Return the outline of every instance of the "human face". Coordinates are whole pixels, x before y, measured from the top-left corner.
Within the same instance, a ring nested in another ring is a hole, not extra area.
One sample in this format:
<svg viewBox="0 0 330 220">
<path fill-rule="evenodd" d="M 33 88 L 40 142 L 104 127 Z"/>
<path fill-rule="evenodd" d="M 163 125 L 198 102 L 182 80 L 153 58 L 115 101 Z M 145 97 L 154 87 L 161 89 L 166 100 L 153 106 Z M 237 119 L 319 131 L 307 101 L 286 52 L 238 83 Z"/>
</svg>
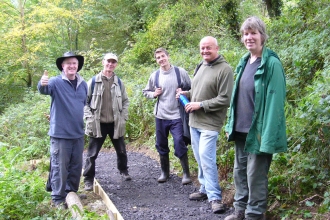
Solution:
<svg viewBox="0 0 330 220">
<path fill-rule="evenodd" d="M 200 43 L 200 53 L 204 60 L 208 63 L 209 63 L 214 60 L 218 57 L 218 52 L 219 48 L 216 44 L 214 39 L 210 37 L 206 37 L 208 38 L 204 38 Z"/>
<path fill-rule="evenodd" d="M 62 67 L 64 72 L 68 79 L 73 80 L 75 79 L 75 76 L 77 72 L 78 68 L 78 59 L 74 57 L 69 57 L 71 58 L 66 58 L 62 63 Z"/>
<path fill-rule="evenodd" d="M 262 37 L 259 31 L 255 29 L 248 29 L 243 31 L 243 41 L 245 46 L 251 53 L 252 54 L 256 55 L 260 55 L 262 51 Z"/>
<path fill-rule="evenodd" d="M 168 70 L 170 68 L 169 57 L 165 52 L 160 52 L 155 54 L 157 55 L 155 56 L 157 64 L 159 64 L 162 69 L 164 70 Z"/>
<path fill-rule="evenodd" d="M 104 60 L 104 58 L 102 63 L 104 68 L 104 72 L 113 73 L 118 64 L 116 60 L 112 59 Z"/>
</svg>

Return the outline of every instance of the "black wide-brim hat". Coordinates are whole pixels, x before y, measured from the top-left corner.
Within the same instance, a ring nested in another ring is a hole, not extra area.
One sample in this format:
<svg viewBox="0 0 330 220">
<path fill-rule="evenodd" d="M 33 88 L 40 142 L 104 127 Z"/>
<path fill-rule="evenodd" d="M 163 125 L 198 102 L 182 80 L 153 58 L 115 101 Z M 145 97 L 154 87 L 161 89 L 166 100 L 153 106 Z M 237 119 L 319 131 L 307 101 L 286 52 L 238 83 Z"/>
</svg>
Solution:
<svg viewBox="0 0 330 220">
<path fill-rule="evenodd" d="M 62 71 L 63 70 L 62 65 L 63 61 L 67 58 L 74 57 L 78 59 L 78 68 L 77 72 L 79 72 L 82 68 L 84 64 L 84 57 L 80 55 L 77 55 L 73 52 L 70 51 L 65 53 L 64 54 L 62 57 L 57 58 L 56 63 L 57 66 L 60 71 Z"/>
</svg>

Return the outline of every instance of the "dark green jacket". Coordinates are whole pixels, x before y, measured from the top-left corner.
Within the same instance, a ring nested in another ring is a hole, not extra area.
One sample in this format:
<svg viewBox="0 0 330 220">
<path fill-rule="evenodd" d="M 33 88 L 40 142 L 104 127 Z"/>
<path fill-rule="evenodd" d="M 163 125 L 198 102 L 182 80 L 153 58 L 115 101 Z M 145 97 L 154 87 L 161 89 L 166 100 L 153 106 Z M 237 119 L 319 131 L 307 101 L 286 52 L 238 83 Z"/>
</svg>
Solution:
<svg viewBox="0 0 330 220">
<path fill-rule="evenodd" d="M 286 126 L 284 109 L 286 93 L 286 84 L 284 72 L 282 65 L 276 53 L 265 47 L 263 49 L 261 63 L 257 70 L 254 77 L 255 93 L 254 113 L 251 126 L 246 139 L 245 147 L 245 151 L 256 154 L 265 153 L 273 154 L 286 151 L 287 147 Z M 228 141 L 234 141 L 234 135 L 235 113 L 237 95 L 239 82 L 247 62 L 250 56 L 250 52 L 242 57 L 236 69 L 237 74 L 230 106 L 230 111 L 227 124 L 225 130 L 229 134 Z"/>
</svg>

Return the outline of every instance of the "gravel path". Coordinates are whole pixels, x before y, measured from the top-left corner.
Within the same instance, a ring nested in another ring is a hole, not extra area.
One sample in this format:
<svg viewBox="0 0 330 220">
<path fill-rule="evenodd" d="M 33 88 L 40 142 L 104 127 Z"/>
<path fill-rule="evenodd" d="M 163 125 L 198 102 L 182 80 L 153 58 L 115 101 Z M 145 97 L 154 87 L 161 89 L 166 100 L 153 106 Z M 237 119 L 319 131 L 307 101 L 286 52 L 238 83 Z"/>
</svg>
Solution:
<svg viewBox="0 0 330 220">
<path fill-rule="evenodd" d="M 188 198 L 189 194 L 199 189 L 192 184 L 183 186 L 181 183 L 181 178 L 171 173 L 170 179 L 166 182 L 161 184 L 157 182 L 160 172 L 160 166 L 158 162 L 142 153 L 136 152 L 128 152 L 128 159 L 129 173 L 132 177 L 132 181 L 123 181 L 117 169 L 116 160 L 116 155 L 114 151 L 101 151 L 96 162 L 96 178 L 117 208 L 125 220 L 156 220 L 165 219 L 196 220 L 214 220 L 223 219 L 233 211 L 229 210 L 223 214 L 213 214 L 210 205 L 207 201 L 190 201 Z"/>
</svg>

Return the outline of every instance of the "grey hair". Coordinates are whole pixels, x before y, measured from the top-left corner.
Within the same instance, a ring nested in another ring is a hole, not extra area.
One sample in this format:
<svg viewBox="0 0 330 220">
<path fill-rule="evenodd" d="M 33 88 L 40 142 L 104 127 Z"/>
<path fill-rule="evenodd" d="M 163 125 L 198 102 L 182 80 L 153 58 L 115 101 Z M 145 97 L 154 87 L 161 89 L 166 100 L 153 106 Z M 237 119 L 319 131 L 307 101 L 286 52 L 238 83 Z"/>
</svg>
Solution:
<svg viewBox="0 0 330 220">
<path fill-rule="evenodd" d="M 249 30 L 258 30 L 261 35 L 261 42 L 263 46 L 264 44 L 268 38 L 268 36 L 266 32 L 266 26 L 264 22 L 262 20 L 255 16 L 250 16 L 252 17 L 247 18 L 243 23 L 240 29 L 241 35 L 242 35 L 241 40 L 244 44 L 243 36 L 244 38 L 244 31 Z"/>
</svg>

